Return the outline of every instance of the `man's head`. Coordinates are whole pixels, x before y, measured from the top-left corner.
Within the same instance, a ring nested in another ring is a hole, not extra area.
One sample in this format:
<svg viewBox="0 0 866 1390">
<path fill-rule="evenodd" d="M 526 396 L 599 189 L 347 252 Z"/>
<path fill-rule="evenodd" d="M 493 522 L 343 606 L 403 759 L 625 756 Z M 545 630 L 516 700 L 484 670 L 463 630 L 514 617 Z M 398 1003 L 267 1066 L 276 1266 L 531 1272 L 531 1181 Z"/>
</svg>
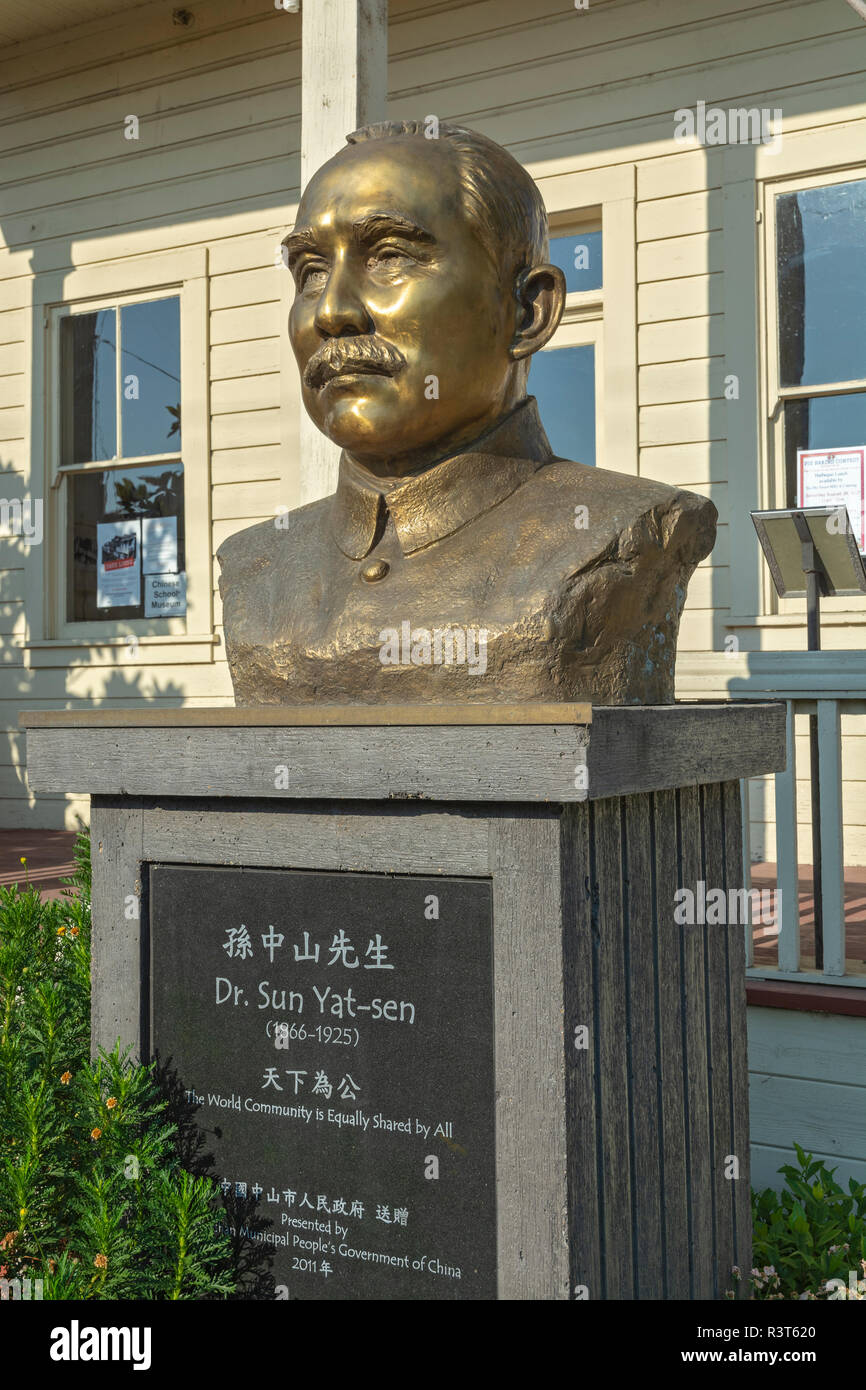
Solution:
<svg viewBox="0 0 866 1390">
<path fill-rule="evenodd" d="M 295 229 L 284 241 L 297 288 L 289 324 L 307 411 L 321 430 L 359 461 L 380 474 L 402 475 L 423 467 L 477 437 L 525 396 L 529 356 L 548 341 L 559 321 L 565 297 L 562 272 L 547 263 L 547 218 L 540 194 L 528 174 L 504 149 L 477 133 L 440 123 L 436 138 L 426 138 L 427 122 L 403 122 L 367 127 L 348 136 L 348 146 L 318 171 L 303 193 Z"/>
</svg>

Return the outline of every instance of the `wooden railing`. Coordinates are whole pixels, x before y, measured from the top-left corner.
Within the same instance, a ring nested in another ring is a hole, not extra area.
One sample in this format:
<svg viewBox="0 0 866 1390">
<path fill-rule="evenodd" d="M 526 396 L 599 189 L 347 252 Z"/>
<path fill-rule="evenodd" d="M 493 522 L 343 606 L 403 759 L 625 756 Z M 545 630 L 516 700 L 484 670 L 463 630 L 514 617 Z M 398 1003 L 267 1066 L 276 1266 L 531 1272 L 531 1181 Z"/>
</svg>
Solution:
<svg viewBox="0 0 866 1390">
<path fill-rule="evenodd" d="M 842 983 L 866 988 L 866 977 L 846 973 L 846 946 L 842 794 L 841 723 L 840 708 L 845 699 L 817 698 L 787 698 L 787 765 L 785 771 L 775 775 L 775 819 L 778 920 L 778 967 L 755 966 L 753 923 L 746 923 L 747 968 L 750 976 L 803 982 Z M 813 893 L 816 911 L 817 968 L 801 969 L 801 931 L 799 901 L 797 791 L 795 717 L 805 713 L 817 720 L 820 851 L 818 864 L 813 866 Z M 743 859 L 746 878 L 750 879 L 751 854 L 748 783 L 743 782 Z M 862 697 L 851 697 L 851 705 L 862 706 Z"/>
</svg>

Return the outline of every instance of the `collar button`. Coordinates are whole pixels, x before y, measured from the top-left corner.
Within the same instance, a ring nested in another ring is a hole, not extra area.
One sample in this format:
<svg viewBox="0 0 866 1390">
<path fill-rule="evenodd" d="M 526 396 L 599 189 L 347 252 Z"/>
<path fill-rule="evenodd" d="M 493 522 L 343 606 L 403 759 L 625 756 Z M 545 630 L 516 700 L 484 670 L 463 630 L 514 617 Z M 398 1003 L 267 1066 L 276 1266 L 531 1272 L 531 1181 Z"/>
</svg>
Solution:
<svg viewBox="0 0 866 1390">
<path fill-rule="evenodd" d="M 361 571 L 361 576 L 364 581 L 368 583 L 372 583 L 385 578 L 390 570 L 390 566 L 388 562 L 384 560 L 378 560 L 372 562 L 364 567 Z"/>
</svg>

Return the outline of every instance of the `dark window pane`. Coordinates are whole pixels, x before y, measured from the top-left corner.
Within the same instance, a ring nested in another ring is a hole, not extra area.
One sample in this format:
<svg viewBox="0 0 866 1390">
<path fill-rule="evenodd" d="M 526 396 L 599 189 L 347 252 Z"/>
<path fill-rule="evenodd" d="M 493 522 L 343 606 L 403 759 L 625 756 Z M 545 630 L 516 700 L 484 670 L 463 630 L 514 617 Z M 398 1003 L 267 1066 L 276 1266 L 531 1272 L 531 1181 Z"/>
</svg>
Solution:
<svg viewBox="0 0 866 1390">
<path fill-rule="evenodd" d="M 130 458 L 180 451 L 180 332 L 179 299 L 171 298 L 121 307 L 122 435 L 122 455 Z"/>
<path fill-rule="evenodd" d="M 144 616 L 143 587 L 140 583 L 139 603 L 122 607 L 98 608 L 97 601 L 98 550 L 97 527 L 101 523 L 169 516 L 177 518 L 177 571 L 185 572 L 185 537 L 182 463 L 174 463 L 143 468 L 85 472 L 69 476 L 69 529 L 68 620 L 73 622 L 140 618 Z"/>
<path fill-rule="evenodd" d="M 786 507 L 797 506 L 797 451 L 805 449 L 831 449 L 854 448 L 866 445 L 866 392 L 838 396 L 808 398 L 785 402 L 784 411 L 786 482 Z"/>
<path fill-rule="evenodd" d="M 602 286 L 602 231 L 573 232 L 566 236 L 553 236 L 550 240 L 550 262 L 564 270 L 567 292 L 595 290 Z"/>
<path fill-rule="evenodd" d="M 783 387 L 854 380 L 866 377 L 866 180 L 782 195 L 777 198 L 777 250 L 779 297 L 780 379 Z"/>
<path fill-rule="evenodd" d="M 114 308 L 89 314 L 71 315 L 60 320 L 62 429 L 61 434 L 62 463 L 69 464 L 113 459 L 117 454 L 116 387 L 116 316 Z"/>
<path fill-rule="evenodd" d="M 590 465 L 596 462 L 595 397 L 595 363 L 593 345 L 543 350 L 533 358 L 530 376 L 530 389 L 537 399 L 541 418 L 554 452 L 559 456 Z"/>
</svg>

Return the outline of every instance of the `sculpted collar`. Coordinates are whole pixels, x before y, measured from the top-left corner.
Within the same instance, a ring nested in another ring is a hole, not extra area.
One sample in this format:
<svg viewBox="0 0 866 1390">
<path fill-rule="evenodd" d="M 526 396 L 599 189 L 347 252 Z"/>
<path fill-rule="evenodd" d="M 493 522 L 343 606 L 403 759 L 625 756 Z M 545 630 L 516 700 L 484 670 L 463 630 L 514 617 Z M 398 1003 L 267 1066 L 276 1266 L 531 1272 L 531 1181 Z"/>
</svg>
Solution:
<svg viewBox="0 0 866 1390">
<path fill-rule="evenodd" d="M 535 397 L 528 397 L 466 450 L 435 465 L 386 492 L 377 489 L 375 477 L 342 454 L 338 484 L 331 511 L 331 529 L 339 549 L 349 558 L 360 560 L 373 548 L 387 513 L 391 514 L 403 553 L 409 555 L 447 537 L 509 496 L 535 471 L 554 456 L 538 416 Z"/>
</svg>

